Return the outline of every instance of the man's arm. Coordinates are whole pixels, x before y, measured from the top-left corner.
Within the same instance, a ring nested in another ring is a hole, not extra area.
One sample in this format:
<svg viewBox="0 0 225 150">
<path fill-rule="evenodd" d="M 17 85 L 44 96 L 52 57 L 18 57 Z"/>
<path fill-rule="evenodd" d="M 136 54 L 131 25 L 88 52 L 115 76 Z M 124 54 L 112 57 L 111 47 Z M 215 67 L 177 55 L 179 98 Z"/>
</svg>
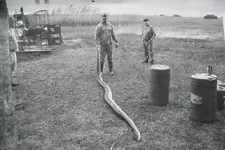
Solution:
<svg viewBox="0 0 225 150">
<path fill-rule="evenodd" d="M 30 24 L 28 18 L 26 16 L 26 27 L 29 28 Z"/>
<path fill-rule="evenodd" d="M 18 50 L 18 42 L 14 34 L 12 34 L 12 38 L 15 45 L 16 46 L 16 50 Z"/>
<path fill-rule="evenodd" d="M 19 50 L 17 49 L 19 48 L 17 39 L 15 35 L 15 31 L 14 33 L 10 28 L 10 32 L 9 32 L 12 39 L 13 43 L 15 46 L 16 50 L 15 51 Z"/>
<path fill-rule="evenodd" d="M 111 31 L 112 38 L 117 44 L 118 41 L 116 39 L 113 28 L 113 25 Z"/>
<path fill-rule="evenodd" d="M 153 36 L 155 39 L 156 35 L 155 30 L 152 28 Z"/>
<path fill-rule="evenodd" d="M 100 27 L 98 25 L 95 30 L 94 40 L 96 45 L 97 45 L 101 44 L 99 42 L 100 31 Z"/>
<path fill-rule="evenodd" d="M 151 26 L 151 30 L 153 34 L 151 38 L 148 42 L 149 44 L 156 36 L 156 34 L 153 28 Z"/>
</svg>

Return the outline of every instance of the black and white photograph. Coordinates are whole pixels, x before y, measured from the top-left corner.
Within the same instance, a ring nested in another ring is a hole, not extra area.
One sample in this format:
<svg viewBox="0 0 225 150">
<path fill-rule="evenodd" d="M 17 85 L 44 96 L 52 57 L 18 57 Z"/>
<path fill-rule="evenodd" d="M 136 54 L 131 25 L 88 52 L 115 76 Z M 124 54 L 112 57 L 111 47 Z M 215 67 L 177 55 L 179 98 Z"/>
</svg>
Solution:
<svg viewBox="0 0 225 150">
<path fill-rule="evenodd" d="M 225 0 L 0 0 L 0 150 L 225 150 L 225 111 L 224 107 L 225 93 Z"/>
</svg>

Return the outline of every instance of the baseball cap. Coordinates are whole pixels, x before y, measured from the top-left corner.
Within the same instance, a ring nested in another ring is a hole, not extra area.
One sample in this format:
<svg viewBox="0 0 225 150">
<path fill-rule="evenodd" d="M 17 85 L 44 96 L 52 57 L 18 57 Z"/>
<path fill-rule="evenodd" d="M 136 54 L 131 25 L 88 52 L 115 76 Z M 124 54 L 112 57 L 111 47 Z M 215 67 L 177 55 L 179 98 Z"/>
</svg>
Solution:
<svg viewBox="0 0 225 150">
<path fill-rule="evenodd" d="M 107 13 L 103 13 L 102 16 L 103 17 L 107 17 Z"/>
<path fill-rule="evenodd" d="M 142 21 L 145 22 L 149 21 L 148 18 L 146 18 Z"/>
</svg>

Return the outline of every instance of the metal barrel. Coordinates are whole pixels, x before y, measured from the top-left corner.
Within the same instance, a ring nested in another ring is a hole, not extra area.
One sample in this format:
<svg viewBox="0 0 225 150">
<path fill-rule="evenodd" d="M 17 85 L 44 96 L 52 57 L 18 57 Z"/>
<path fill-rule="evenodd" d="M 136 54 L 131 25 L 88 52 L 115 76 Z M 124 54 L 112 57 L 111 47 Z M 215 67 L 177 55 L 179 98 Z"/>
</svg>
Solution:
<svg viewBox="0 0 225 150">
<path fill-rule="evenodd" d="M 219 110 L 224 109 L 224 105 L 225 93 L 225 87 L 221 86 L 217 86 L 217 110 Z"/>
<path fill-rule="evenodd" d="M 216 118 L 216 114 L 217 96 L 217 77 L 216 75 L 200 74 L 196 74 L 191 76 L 191 114 L 190 118 L 195 121 L 202 122 L 214 122 Z"/>
<path fill-rule="evenodd" d="M 170 75 L 170 69 L 169 67 L 164 65 L 156 64 L 157 65 L 153 65 L 150 67 L 149 84 L 149 99 L 153 105 L 164 106 L 168 104 L 169 98 L 169 93 Z"/>
</svg>

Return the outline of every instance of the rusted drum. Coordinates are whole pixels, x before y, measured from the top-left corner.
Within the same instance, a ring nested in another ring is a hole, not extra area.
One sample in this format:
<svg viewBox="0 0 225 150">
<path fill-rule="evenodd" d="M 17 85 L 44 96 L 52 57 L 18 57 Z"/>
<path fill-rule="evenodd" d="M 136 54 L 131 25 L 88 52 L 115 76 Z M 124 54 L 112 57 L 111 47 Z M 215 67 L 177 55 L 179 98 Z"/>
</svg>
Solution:
<svg viewBox="0 0 225 150">
<path fill-rule="evenodd" d="M 149 99 L 154 105 L 163 106 L 167 105 L 168 103 L 169 97 L 169 93 L 170 75 L 170 69 L 168 66 L 162 65 L 156 64 L 158 65 L 152 65 L 150 68 L 149 85 Z"/>
<path fill-rule="evenodd" d="M 219 110 L 224 109 L 224 105 L 225 93 L 225 87 L 221 86 L 217 86 L 217 110 Z"/>
<path fill-rule="evenodd" d="M 217 96 L 217 77 L 216 75 L 200 74 L 196 74 L 191 76 L 191 116 L 190 118 L 195 121 L 202 122 L 211 122 L 215 121 L 216 117 Z"/>
</svg>

